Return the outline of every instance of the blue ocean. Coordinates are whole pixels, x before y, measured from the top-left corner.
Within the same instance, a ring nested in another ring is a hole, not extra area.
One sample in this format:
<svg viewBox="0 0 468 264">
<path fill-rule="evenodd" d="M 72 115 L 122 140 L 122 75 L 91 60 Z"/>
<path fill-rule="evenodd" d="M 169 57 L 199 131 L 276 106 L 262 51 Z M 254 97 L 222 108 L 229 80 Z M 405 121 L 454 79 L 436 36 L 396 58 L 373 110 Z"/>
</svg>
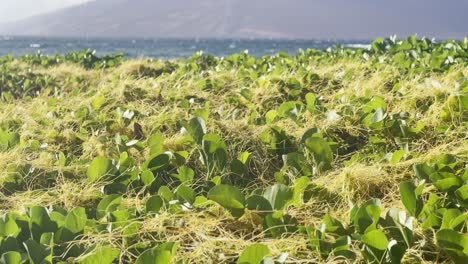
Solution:
<svg viewBox="0 0 468 264">
<path fill-rule="evenodd" d="M 0 36 L 0 57 L 10 54 L 16 56 L 35 53 L 39 51 L 43 54 L 50 55 L 60 54 L 89 49 L 94 50 L 100 55 L 107 54 L 124 53 L 126 57 L 133 58 L 143 57 L 147 58 L 164 59 L 185 58 L 190 56 L 196 52 L 201 51 L 220 57 L 247 50 L 252 55 L 258 57 L 265 55 L 273 55 L 281 51 L 291 54 L 296 54 L 299 49 L 305 50 L 309 48 L 318 49 L 326 49 L 337 45 L 341 45 L 349 47 L 366 47 L 370 44 L 371 40 L 300 40 L 254 39 L 132 39 L 78 38 L 58 38 L 36 37 L 16 37 Z"/>
</svg>

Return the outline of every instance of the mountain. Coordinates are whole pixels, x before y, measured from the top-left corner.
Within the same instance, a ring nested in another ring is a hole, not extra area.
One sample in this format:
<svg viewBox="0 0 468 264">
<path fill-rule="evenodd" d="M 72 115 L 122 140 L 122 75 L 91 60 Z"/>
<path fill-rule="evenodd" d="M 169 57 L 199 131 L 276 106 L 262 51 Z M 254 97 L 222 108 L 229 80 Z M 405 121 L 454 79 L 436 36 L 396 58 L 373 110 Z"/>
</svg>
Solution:
<svg viewBox="0 0 468 264">
<path fill-rule="evenodd" d="M 100 37 L 145 37 L 184 38 L 271 38 L 371 38 L 396 34 L 400 36 L 404 36 L 416 33 L 430 37 L 445 38 L 460 38 L 468 36 L 468 16 L 464 15 L 468 7 L 468 0 L 354 0 L 208 0 L 97 0 L 91 2 L 9 24 L 0 25 L 0 34 L 7 35 Z"/>
</svg>

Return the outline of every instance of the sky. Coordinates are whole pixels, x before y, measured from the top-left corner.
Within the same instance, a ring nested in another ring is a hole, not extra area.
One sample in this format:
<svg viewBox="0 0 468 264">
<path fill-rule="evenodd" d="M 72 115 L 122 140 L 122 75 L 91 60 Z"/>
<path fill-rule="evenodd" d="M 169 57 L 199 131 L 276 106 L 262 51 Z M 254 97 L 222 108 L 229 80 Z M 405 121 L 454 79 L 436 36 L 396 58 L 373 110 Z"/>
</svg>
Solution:
<svg viewBox="0 0 468 264">
<path fill-rule="evenodd" d="M 253 37 L 334 38 L 371 38 L 396 34 L 402 36 L 417 33 L 423 36 L 432 36 L 442 38 L 462 38 L 468 35 L 468 17 L 465 12 L 468 8 L 468 0 L 0 0 L 0 33 L 9 35 L 52 36 L 151 37 L 215 37 L 232 36 Z M 69 6 L 82 4 L 86 2 L 91 3 L 83 6 L 25 20 L 24 18 L 46 13 Z"/>
<path fill-rule="evenodd" d="M 89 1 L 92 0 L 0 0 L 0 23 L 14 21 L 29 17 L 35 15 L 53 11 L 59 9 Z"/>
</svg>

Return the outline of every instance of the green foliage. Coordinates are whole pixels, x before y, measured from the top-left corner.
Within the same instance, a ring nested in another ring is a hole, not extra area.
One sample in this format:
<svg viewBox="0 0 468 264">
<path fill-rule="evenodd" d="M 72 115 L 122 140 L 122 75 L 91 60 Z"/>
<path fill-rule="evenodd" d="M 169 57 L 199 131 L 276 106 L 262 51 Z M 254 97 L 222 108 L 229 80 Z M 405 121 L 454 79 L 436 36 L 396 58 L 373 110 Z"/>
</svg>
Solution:
<svg viewBox="0 0 468 264">
<path fill-rule="evenodd" d="M 90 182 L 94 182 L 99 180 L 105 176 L 111 176 L 114 172 L 115 174 L 115 167 L 113 164 L 112 160 L 109 159 L 105 157 L 96 157 L 91 163 L 87 171 L 88 179 Z"/>
<path fill-rule="evenodd" d="M 267 246 L 260 244 L 253 244 L 246 248 L 242 253 L 239 258 L 237 262 L 239 264 L 260 264 L 264 258 L 270 254 L 270 251 Z"/>
<path fill-rule="evenodd" d="M 233 216 L 240 217 L 244 212 L 245 205 L 246 201 L 245 202 L 245 197 L 241 191 L 237 188 L 233 186 L 227 185 L 217 185 L 210 190 L 208 194 L 208 199 L 212 200 L 216 202 L 228 210 L 230 210 Z"/>
<path fill-rule="evenodd" d="M 137 259 L 135 263 L 138 264 L 171 264 L 177 249 L 177 244 L 175 243 L 170 243 L 168 242 L 147 250 L 140 255 Z"/>
<path fill-rule="evenodd" d="M 466 145 L 468 79 L 466 75 L 468 40 L 436 42 L 411 36 L 406 39 L 376 39 L 369 49 L 350 49 L 338 46 L 325 50 L 305 50 L 293 55 L 283 53 L 257 58 L 244 53 L 221 58 L 199 53 L 186 60 L 162 61 L 125 61 L 121 55 L 101 57 L 90 51 L 53 56 L 38 54 L 15 58 L 8 56 L 0 59 L 0 195 L 2 215 L 0 219 L 0 263 L 160 263 L 231 262 L 246 263 L 279 263 L 300 261 L 389 263 L 424 262 L 467 262 L 468 200 Z M 233 252 L 232 237 L 248 239 L 250 245 L 241 252 Z M 337 218 L 349 211 L 348 219 Z M 271 253 L 267 245 L 277 245 Z M 389 204 L 405 210 L 389 208 Z M 224 217 L 227 210 L 233 217 Z"/>
<path fill-rule="evenodd" d="M 460 233 L 456 231 L 448 229 L 444 229 L 436 232 L 436 240 L 438 245 L 445 251 L 454 258 L 456 263 L 465 263 L 468 259 L 468 235 Z"/>
<path fill-rule="evenodd" d="M 312 152 L 316 165 L 319 170 L 328 170 L 332 168 L 333 157 L 333 153 L 331 148 L 328 142 L 321 138 L 315 137 L 311 137 L 307 139 L 306 138 L 305 144 L 306 148 L 310 151 Z"/>
<path fill-rule="evenodd" d="M 114 263 L 114 262 L 120 254 L 120 251 L 115 248 L 106 247 L 102 248 L 99 248 L 95 250 L 81 260 L 79 263 L 84 264 L 91 264 L 95 263 L 110 264 Z"/>
<path fill-rule="evenodd" d="M 418 188 L 416 188 L 411 182 L 405 181 L 407 182 L 401 182 L 400 185 L 400 189 L 401 199 L 406 208 L 410 213 L 413 216 L 417 217 L 420 213 L 422 209 L 422 203 L 421 194 L 423 185 L 422 185 Z"/>
<path fill-rule="evenodd" d="M 284 207 L 292 198 L 293 194 L 292 190 L 288 187 L 282 184 L 278 183 L 266 189 L 263 194 L 264 198 L 269 202 L 272 208 L 276 210 L 280 210 L 284 208 Z"/>
<path fill-rule="evenodd" d="M 15 251 L 10 251 L 2 254 L 0 259 L 0 263 L 5 264 L 19 264 L 23 263 L 22 259 L 21 254 Z"/>
<path fill-rule="evenodd" d="M 5 151 L 11 148 L 12 148 L 19 143 L 20 139 L 20 135 L 17 133 L 11 133 L 5 132 L 0 130 L 0 151 Z"/>
<path fill-rule="evenodd" d="M 201 145 L 203 141 L 203 138 L 207 131 L 205 121 L 201 118 L 199 117 L 195 117 L 197 118 L 192 118 L 190 121 L 181 123 L 186 130 L 193 138 L 195 142 Z"/>
<path fill-rule="evenodd" d="M 147 213 L 154 212 L 152 213 L 157 213 L 160 211 L 164 204 L 164 202 L 162 198 L 158 196 L 153 196 L 149 198 L 146 203 L 146 211 Z"/>
</svg>

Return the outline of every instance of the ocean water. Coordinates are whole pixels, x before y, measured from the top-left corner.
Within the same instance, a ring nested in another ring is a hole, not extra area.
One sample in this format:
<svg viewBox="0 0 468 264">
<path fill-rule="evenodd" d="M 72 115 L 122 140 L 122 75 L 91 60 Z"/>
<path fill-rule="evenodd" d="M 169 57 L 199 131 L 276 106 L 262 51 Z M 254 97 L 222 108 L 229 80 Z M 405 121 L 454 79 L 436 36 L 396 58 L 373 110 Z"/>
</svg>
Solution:
<svg viewBox="0 0 468 264">
<path fill-rule="evenodd" d="M 296 54 L 299 49 L 305 50 L 309 48 L 322 49 L 338 45 L 343 45 L 349 47 L 366 47 L 372 42 L 368 40 L 274 40 L 265 39 L 261 40 L 255 39 L 172 39 L 127 39 L 63 38 L 29 37 L 14 37 L 0 36 L 0 57 L 10 54 L 17 56 L 36 53 L 38 50 L 43 54 L 50 55 L 67 53 L 73 51 L 77 51 L 89 49 L 94 50 L 100 55 L 107 54 L 124 53 L 126 57 L 145 57 L 158 59 L 161 58 L 186 58 L 199 51 L 221 57 L 248 50 L 249 54 L 258 57 L 265 55 L 272 55 L 282 51 L 291 54 Z"/>
</svg>

